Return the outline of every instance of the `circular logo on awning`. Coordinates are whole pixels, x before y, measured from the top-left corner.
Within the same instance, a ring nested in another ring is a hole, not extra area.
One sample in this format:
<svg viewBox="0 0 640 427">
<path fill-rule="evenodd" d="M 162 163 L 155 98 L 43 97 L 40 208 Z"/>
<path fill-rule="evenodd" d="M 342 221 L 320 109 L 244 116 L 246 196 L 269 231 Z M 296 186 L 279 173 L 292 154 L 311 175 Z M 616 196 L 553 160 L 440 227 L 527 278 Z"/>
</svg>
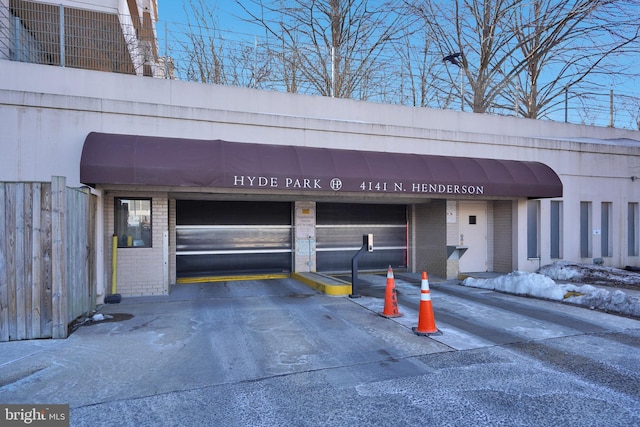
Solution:
<svg viewBox="0 0 640 427">
<path fill-rule="evenodd" d="M 342 187 L 342 181 L 338 178 L 334 178 L 330 181 L 330 185 L 331 189 L 335 191 L 339 191 Z"/>
</svg>

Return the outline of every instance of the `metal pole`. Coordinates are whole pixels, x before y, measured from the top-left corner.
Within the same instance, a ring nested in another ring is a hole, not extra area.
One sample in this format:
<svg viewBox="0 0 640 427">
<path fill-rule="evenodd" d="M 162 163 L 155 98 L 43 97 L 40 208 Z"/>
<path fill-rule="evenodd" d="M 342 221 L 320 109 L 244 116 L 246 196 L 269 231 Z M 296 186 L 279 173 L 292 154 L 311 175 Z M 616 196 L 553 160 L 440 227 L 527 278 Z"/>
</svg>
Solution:
<svg viewBox="0 0 640 427">
<path fill-rule="evenodd" d="M 610 118 L 609 127 L 613 128 L 614 126 L 614 117 L 613 94 L 613 89 L 610 89 Z"/>
<path fill-rule="evenodd" d="M 359 298 L 360 296 L 357 289 L 358 273 L 358 261 L 359 259 L 367 249 L 367 245 L 363 243 L 363 245 L 360 249 L 352 259 L 352 270 L 351 274 L 352 292 L 349 296 L 351 298 Z"/>
<path fill-rule="evenodd" d="M 518 118 L 519 102 L 519 78 L 516 78 L 515 86 L 514 107 L 514 116 Z"/>
<path fill-rule="evenodd" d="M 461 111 L 464 112 L 464 74 L 463 69 L 464 68 L 460 67 L 460 72 L 461 76 L 460 81 L 461 101 Z"/>
<path fill-rule="evenodd" d="M 64 5 L 60 4 L 59 7 L 59 18 L 60 26 L 59 24 L 60 48 L 60 66 L 65 68 L 65 32 L 64 25 L 65 27 L 64 16 Z"/>
<path fill-rule="evenodd" d="M 569 122 L 568 121 L 568 88 L 569 87 L 565 86 L 565 123 Z"/>
<path fill-rule="evenodd" d="M 258 86 L 258 40 L 257 36 L 258 35 L 254 36 L 254 57 L 253 74 L 254 82 L 256 89 Z"/>
<path fill-rule="evenodd" d="M 373 234 L 363 235 L 362 247 L 360 249 L 352 259 L 352 273 L 351 278 L 352 288 L 352 292 L 348 297 L 355 298 L 359 298 L 360 296 L 357 289 L 358 273 L 358 261 L 361 256 L 366 252 L 373 252 Z"/>
<path fill-rule="evenodd" d="M 335 76 L 336 72 L 335 59 L 335 49 L 333 46 L 331 49 L 331 96 L 335 98 Z"/>
<path fill-rule="evenodd" d="M 17 15 L 14 18 L 14 44 L 13 59 L 16 61 L 22 61 L 21 55 L 20 36 L 20 27 L 21 29 L 20 19 Z"/>
<path fill-rule="evenodd" d="M 165 79 L 169 79 L 169 63 L 168 42 L 168 23 L 169 22 L 165 21 L 165 58 L 164 62 L 165 74 Z"/>
</svg>

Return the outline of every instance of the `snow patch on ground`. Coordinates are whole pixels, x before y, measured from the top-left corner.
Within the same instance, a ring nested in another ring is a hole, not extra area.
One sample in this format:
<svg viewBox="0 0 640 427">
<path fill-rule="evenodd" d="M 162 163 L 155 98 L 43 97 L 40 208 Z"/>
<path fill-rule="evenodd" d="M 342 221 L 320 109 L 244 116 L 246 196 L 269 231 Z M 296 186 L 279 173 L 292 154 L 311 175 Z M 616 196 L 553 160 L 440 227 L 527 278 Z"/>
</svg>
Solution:
<svg viewBox="0 0 640 427">
<path fill-rule="evenodd" d="M 573 304 L 620 314 L 640 317 L 640 296 L 625 292 L 624 289 L 632 289 L 640 291 L 640 273 L 602 266 L 561 262 L 557 262 L 540 268 L 540 273 L 532 273 L 516 271 L 506 275 L 488 279 L 467 278 L 461 283 L 465 286 L 494 290 L 502 292 L 566 302 Z M 614 286 L 615 290 L 605 289 L 596 286 Z"/>
</svg>

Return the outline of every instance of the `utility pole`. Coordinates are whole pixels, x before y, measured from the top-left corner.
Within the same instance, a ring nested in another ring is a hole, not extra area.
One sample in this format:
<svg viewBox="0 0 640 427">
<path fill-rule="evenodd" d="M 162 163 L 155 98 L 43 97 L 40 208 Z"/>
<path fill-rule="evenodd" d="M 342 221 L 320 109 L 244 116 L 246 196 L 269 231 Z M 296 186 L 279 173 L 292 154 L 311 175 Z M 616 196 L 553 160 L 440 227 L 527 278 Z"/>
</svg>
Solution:
<svg viewBox="0 0 640 427">
<path fill-rule="evenodd" d="M 610 89 L 610 114 L 609 127 L 613 128 L 614 126 L 614 109 L 613 100 L 614 96 L 613 93 L 613 89 Z"/>
</svg>

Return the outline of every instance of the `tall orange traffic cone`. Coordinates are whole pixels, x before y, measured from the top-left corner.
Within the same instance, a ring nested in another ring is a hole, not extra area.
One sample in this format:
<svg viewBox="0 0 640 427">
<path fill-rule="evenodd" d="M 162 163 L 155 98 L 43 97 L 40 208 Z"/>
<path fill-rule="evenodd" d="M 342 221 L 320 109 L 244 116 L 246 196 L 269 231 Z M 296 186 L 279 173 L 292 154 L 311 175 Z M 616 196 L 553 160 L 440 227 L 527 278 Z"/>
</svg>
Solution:
<svg viewBox="0 0 640 427">
<path fill-rule="evenodd" d="M 387 274 L 386 288 L 385 295 L 385 303 L 383 312 L 378 314 L 384 317 L 390 318 L 399 317 L 403 315 L 399 311 L 398 307 L 396 291 L 395 286 L 395 282 L 391 266 L 389 266 Z"/>
<path fill-rule="evenodd" d="M 419 308 L 418 325 L 417 327 L 411 329 L 418 335 L 427 335 L 442 334 L 437 328 L 435 322 L 428 280 L 428 276 L 426 272 L 422 272 L 421 292 L 421 296 Z"/>
</svg>

